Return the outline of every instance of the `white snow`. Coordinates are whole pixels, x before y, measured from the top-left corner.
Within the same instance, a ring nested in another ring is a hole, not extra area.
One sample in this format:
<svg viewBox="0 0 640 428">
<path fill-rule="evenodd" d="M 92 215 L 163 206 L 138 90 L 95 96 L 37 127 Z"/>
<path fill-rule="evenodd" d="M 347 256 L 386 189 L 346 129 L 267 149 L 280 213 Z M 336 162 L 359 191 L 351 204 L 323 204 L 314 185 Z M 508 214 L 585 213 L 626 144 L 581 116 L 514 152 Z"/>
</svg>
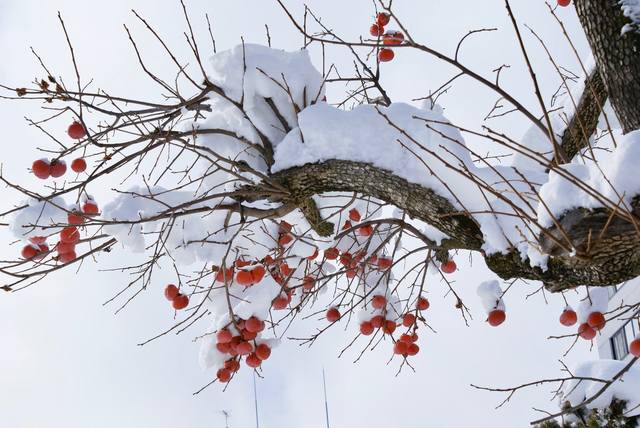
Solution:
<svg viewBox="0 0 640 428">
<path fill-rule="evenodd" d="M 593 401 L 585 406 L 590 409 L 606 408 L 614 399 L 627 401 L 627 416 L 635 416 L 640 415 L 640 378 L 640 367 L 632 366 L 630 370 L 608 387 L 606 391 Z M 628 362 L 609 360 L 583 362 L 572 372 L 575 377 L 590 377 L 605 380 L 611 380 Z M 572 380 L 567 382 L 563 388 L 564 399 L 575 406 L 598 393 L 604 384 L 600 382 L 581 380 Z"/>
<path fill-rule="evenodd" d="M 620 4 L 624 14 L 627 17 L 632 21 L 632 24 L 626 24 L 621 31 L 622 35 L 629 31 L 638 30 L 640 23 L 640 0 L 620 0 L 619 4 Z"/>
<path fill-rule="evenodd" d="M 590 287 L 586 290 L 586 294 L 578 306 L 577 313 L 579 323 L 584 323 L 592 312 L 597 312 L 606 313 L 608 309 L 609 297 L 609 290 L 605 287 Z"/>
<path fill-rule="evenodd" d="M 244 44 L 227 51 L 221 52 L 212 57 L 209 77 L 212 82 L 220 86 L 231 100 L 241 102 L 248 117 L 257 128 L 272 141 L 279 142 L 286 133 L 265 99 L 271 99 L 290 127 L 297 125 L 296 108 L 300 109 L 323 98 L 324 92 L 322 76 L 312 65 L 307 51 L 287 52 L 253 44 Z"/>
<path fill-rule="evenodd" d="M 502 298 L 503 292 L 497 280 L 491 280 L 489 281 L 484 281 L 478 286 L 477 293 L 480 298 L 486 312 L 488 313 L 496 309 L 505 311 L 505 305 Z"/>
<path fill-rule="evenodd" d="M 38 226 L 47 226 L 57 224 L 66 224 L 67 220 L 67 210 L 71 208 L 61 197 L 56 197 L 46 201 L 38 201 L 34 199 L 23 201 L 20 205 L 26 205 L 26 207 L 18 211 L 10 218 L 10 228 L 13 234 L 18 238 L 25 239 L 31 236 L 47 236 L 57 232 L 62 228 L 53 228 L 35 227 Z"/>
<path fill-rule="evenodd" d="M 538 208 L 538 218 L 541 225 L 547 227 L 553 224 L 553 215 L 557 218 L 570 209 L 579 207 L 592 208 L 606 206 L 613 207 L 621 201 L 628 206 L 634 196 L 640 193 L 640 181 L 628 171 L 634 171 L 640 161 L 640 131 L 634 131 L 622 136 L 616 136 L 617 147 L 602 146 L 595 149 L 596 161 L 585 156 L 576 156 L 571 163 L 561 167 L 561 172 L 550 172 L 548 182 L 542 186 L 539 193 L 540 197 L 551 211 L 551 216 L 541 204 Z M 585 192 L 585 188 L 590 190 L 590 193 Z M 611 141 L 607 137 L 604 141 Z"/>
</svg>

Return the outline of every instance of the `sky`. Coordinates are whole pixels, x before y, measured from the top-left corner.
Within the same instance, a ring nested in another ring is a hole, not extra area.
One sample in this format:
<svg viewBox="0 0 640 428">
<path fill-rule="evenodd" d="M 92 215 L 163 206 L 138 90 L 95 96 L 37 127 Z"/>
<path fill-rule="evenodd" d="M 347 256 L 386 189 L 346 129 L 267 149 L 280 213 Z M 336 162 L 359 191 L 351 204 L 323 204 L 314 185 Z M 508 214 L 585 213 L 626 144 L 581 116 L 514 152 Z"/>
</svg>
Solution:
<svg viewBox="0 0 640 428">
<path fill-rule="evenodd" d="M 156 276 L 157 283 L 116 316 L 117 304 L 102 305 L 126 284 L 126 275 L 102 270 L 122 263 L 127 253 L 117 250 L 97 266 L 86 265 L 79 271 L 65 270 L 22 292 L 0 295 L 0 417 L 6 427 L 176 427 L 225 427 L 222 411 L 228 411 L 230 428 L 254 427 L 253 376 L 244 368 L 224 392 L 217 384 L 196 396 L 191 395 L 215 375 L 198 367 L 197 329 L 166 336 L 143 347 L 136 345 L 173 325 L 173 314 L 162 296 L 163 285 L 172 280 L 171 271 Z M 508 321 L 498 329 L 487 327 L 475 289 L 480 280 L 495 278 L 476 255 L 471 266 L 461 254 L 456 284 L 475 317 L 467 328 L 442 287 L 434 286 L 428 320 L 437 332 L 423 335 L 421 353 L 412 360 L 416 371 L 404 370 L 398 374 L 398 359 L 389 362 L 389 346 L 366 352 L 358 363 L 353 363 L 362 348 L 355 346 L 338 359 L 339 352 L 352 340 L 353 332 L 332 329 L 309 349 L 290 341 L 275 349 L 257 382 L 260 427 L 324 427 L 322 369 L 326 372 L 331 427 L 338 427 L 523 426 L 538 415 L 531 407 L 555 410 L 548 387 L 522 392 L 500 409 L 493 409 L 505 396 L 474 390 L 469 383 L 501 387 L 559 375 L 559 360 L 570 344 L 546 339 L 550 335 L 565 333 L 556 321 L 564 304 L 558 296 L 529 295 L 539 284 L 519 285 L 508 294 Z M 55 15 L 60 10 L 70 31 L 82 75 L 110 92 L 152 99 L 161 97 L 155 86 L 140 71 L 121 24 L 129 26 L 153 68 L 169 79 L 176 70 L 129 12 L 133 7 L 157 27 L 180 58 L 189 59 L 179 1 L 117 0 L 106 2 L 3 0 L 0 4 L 0 49 L 3 53 L 0 82 L 21 87 L 42 74 L 28 47 L 33 46 L 56 75 L 73 78 L 68 50 Z M 538 112 L 532 88 L 502 0 L 423 1 L 395 0 L 397 12 L 419 41 L 447 52 L 453 52 L 459 39 L 471 29 L 499 28 L 466 41 L 459 58 L 488 77 L 501 64 L 511 65 L 500 82 L 528 106 Z M 209 47 L 204 13 L 210 13 L 218 50 L 232 48 L 243 37 L 247 42 L 266 43 L 265 24 L 269 26 L 273 46 L 293 51 L 303 41 L 273 0 L 186 0 L 202 47 Z M 0 112 L 5 148 L 1 157 L 3 175 L 36 186 L 27 169 L 45 142 L 41 134 L 24 123 L 24 116 L 39 117 L 38 104 L 0 101 Z M 383 81 L 393 101 L 407 101 L 425 95 L 451 77 L 452 69 L 425 55 L 404 49 L 394 62 L 384 66 Z M 336 31 L 350 40 L 367 33 L 374 12 L 369 0 L 312 0 L 307 3 Z M 440 101 L 451 121 L 478 127 L 495 101 L 496 96 L 469 79 L 461 79 Z M 512 0 L 514 13 L 546 40 L 556 60 L 578 72 L 576 59 L 542 0 Z M 547 101 L 560 82 L 539 43 L 522 28 Z M 559 11 L 584 60 L 588 49 L 572 8 Z M 529 126 L 521 117 L 513 116 L 490 123 L 519 139 Z M 0 230 L 0 258 L 14 258 L 19 247 L 6 231 Z M 564 360 L 569 365 L 594 356 L 586 343 L 579 343 Z M 351 58 L 345 51 L 331 48 L 327 56 L 346 71 Z M 316 319 L 298 324 L 291 335 L 303 336 L 314 329 Z M 344 88 L 329 88 L 329 102 L 339 98 Z M 300 15 L 303 2 L 290 0 L 286 2 Z M 484 151 L 496 151 L 484 142 L 470 141 Z M 315 65 L 321 66 L 319 51 L 311 50 Z M 5 191 L 5 204 L 18 197 Z"/>
</svg>

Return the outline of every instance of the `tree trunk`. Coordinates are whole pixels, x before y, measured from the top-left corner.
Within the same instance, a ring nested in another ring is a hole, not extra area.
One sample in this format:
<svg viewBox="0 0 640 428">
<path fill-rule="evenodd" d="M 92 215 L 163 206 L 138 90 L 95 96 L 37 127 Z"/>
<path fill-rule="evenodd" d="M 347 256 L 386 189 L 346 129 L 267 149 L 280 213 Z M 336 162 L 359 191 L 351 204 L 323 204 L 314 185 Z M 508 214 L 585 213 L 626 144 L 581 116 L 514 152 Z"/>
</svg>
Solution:
<svg viewBox="0 0 640 428">
<path fill-rule="evenodd" d="M 623 15 L 619 0 L 575 0 L 575 7 L 593 53 L 612 105 L 625 133 L 635 130 L 640 128 L 640 34 L 634 31 L 629 31 L 622 35 L 622 28 L 631 21 Z"/>
</svg>

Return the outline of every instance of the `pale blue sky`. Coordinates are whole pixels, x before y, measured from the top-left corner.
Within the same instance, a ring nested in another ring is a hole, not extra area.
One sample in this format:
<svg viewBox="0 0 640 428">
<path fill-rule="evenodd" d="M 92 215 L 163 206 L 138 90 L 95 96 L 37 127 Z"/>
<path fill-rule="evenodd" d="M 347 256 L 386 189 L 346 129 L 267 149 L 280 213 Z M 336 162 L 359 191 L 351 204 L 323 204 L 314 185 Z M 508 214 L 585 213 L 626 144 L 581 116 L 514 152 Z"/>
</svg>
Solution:
<svg viewBox="0 0 640 428">
<path fill-rule="evenodd" d="M 162 297 L 162 286 L 172 275 L 158 275 L 156 287 L 142 294 L 127 310 L 113 317 L 116 306 L 102 306 L 127 280 L 117 273 L 96 273 L 96 266 L 85 266 L 78 274 L 68 270 L 18 294 L 0 294 L 0 415 L 4 426 L 15 428 L 48 427 L 56 428 L 223 427 L 222 408 L 231 411 L 231 428 L 253 427 L 251 374 L 245 368 L 224 393 L 216 385 L 194 398 L 191 393 L 210 380 L 214 373 L 200 371 L 192 338 L 201 332 L 197 328 L 178 336 L 169 336 L 142 348 L 135 345 L 172 324 L 172 314 Z M 536 284 L 511 292 L 508 299 L 509 321 L 500 329 L 487 328 L 475 290 L 478 280 L 493 278 L 476 258 L 473 268 L 463 265 L 455 280 L 475 315 L 471 328 L 466 328 L 442 288 L 434 287 L 430 322 L 439 333 L 426 335 L 421 344 L 423 351 L 414 360 L 416 374 L 406 370 L 396 377 L 397 361 L 387 365 L 389 355 L 385 348 L 371 352 L 354 366 L 355 351 L 337 359 L 338 352 L 353 335 L 332 330 L 309 350 L 290 343 L 276 349 L 264 367 L 264 379 L 259 379 L 261 428 L 323 427 L 321 368 L 326 368 L 333 427 L 386 427 L 421 428 L 427 426 L 525 426 L 534 414 L 530 407 L 553 409 L 548 387 L 519 394 L 505 408 L 493 410 L 503 397 L 470 389 L 469 383 L 504 386 L 558 374 L 558 361 L 568 344 L 545 340 L 548 335 L 563 333 L 556 319 L 563 305 L 557 296 L 546 307 L 540 293 L 525 302 L 524 296 L 537 288 Z M 148 58 L 160 73 L 170 78 L 176 72 L 128 11 L 134 7 L 158 27 L 183 59 L 190 54 L 181 34 L 184 30 L 178 1 L 120 0 L 107 2 L 4 0 L 0 5 L 1 82 L 21 86 L 42 74 L 28 48 L 33 46 L 57 74 L 73 79 L 68 53 L 55 13 L 62 11 L 74 43 L 83 75 L 94 78 L 95 84 L 111 92 L 157 98 L 156 88 L 140 73 L 122 27 L 123 22 L 132 28 Z M 450 53 L 467 30 L 483 27 L 499 27 L 501 31 L 470 40 L 461 58 L 485 74 L 505 62 L 513 66 L 503 77 L 504 84 L 535 110 L 533 94 L 501 0 L 422 1 L 394 0 L 398 10 L 417 39 Z M 272 0 L 187 0 L 203 48 L 208 46 L 204 12 L 211 14 L 219 50 L 237 45 L 242 34 L 248 42 L 265 43 L 264 24 L 269 24 L 274 47 L 298 49 L 301 39 Z M 24 125 L 23 115 L 37 116 L 37 104 L 0 102 L 3 130 L 3 174 L 33 184 L 27 170 L 43 140 L 40 134 Z M 423 55 L 405 50 L 394 63 L 385 66 L 384 81 L 393 99 L 405 101 L 425 94 L 450 77 L 451 69 Z M 314 0 L 307 2 L 333 28 L 351 40 L 367 32 L 372 12 L 370 0 Z M 450 119 L 477 127 L 496 97 L 467 79 L 462 81 L 441 101 Z M 576 63 L 542 1 L 513 0 L 517 16 L 540 32 L 560 61 L 577 71 Z M 547 99 L 559 82 L 535 41 L 526 37 Z M 517 138 L 526 130 L 527 123 L 516 116 L 494 123 Z M 571 9 L 561 11 L 583 55 L 586 49 Z M 581 342 L 566 360 L 570 363 L 587 357 L 588 346 Z M 127 255 L 118 249 L 100 267 L 117 266 Z M 330 51 L 331 58 L 343 66 L 351 61 L 343 51 Z M 6 259 L 16 255 L 18 247 L 3 245 L 0 255 Z M 299 336 L 314 328 L 311 321 L 295 328 Z M 288 0 L 294 11 L 301 12 L 302 1 Z M 339 87 L 329 91 L 329 99 L 339 96 Z M 11 241 L 6 232 L 0 233 L 4 243 Z"/>
</svg>

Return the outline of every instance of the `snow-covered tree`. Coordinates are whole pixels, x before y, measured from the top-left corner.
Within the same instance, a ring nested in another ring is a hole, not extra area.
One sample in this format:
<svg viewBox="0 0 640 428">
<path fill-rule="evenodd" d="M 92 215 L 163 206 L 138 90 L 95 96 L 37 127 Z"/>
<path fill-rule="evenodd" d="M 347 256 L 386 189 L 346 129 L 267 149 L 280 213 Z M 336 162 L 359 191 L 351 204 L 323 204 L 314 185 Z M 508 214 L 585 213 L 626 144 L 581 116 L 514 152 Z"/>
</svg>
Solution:
<svg viewBox="0 0 640 428">
<path fill-rule="evenodd" d="M 2 217 L 23 245 L 20 256 L 2 264 L 3 290 L 11 292 L 41 281 L 57 270 L 98 263 L 112 252 L 130 252 L 132 264 L 121 268 L 132 276 L 120 294 L 125 304 L 145 290 L 163 291 L 180 316 L 172 330 L 181 330 L 206 317 L 211 327 L 200 334 L 202 364 L 215 370 L 214 381 L 229 382 L 242 363 L 257 369 L 270 355 L 289 324 L 305 314 L 324 312 L 328 321 L 308 338 L 309 343 L 333 325 L 350 323 L 354 336 L 362 335 L 370 345 L 384 338 L 404 366 L 421 349 L 417 330 L 429 308 L 428 289 L 432 282 L 445 282 L 463 318 L 469 310 L 448 280 L 468 251 L 478 256 L 503 281 L 540 280 L 547 291 L 560 294 L 584 286 L 584 299 L 575 312 L 569 305 L 560 318 L 565 326 L 579 325 L 573 336 L 592 340 L 607 321 L 637 313 L 640 301 L 608 309 L 606 287 L 640 277 L 640 182 L 634 172 L 640 157 L 640 6 L 636 0 L 557 0 L 560 6 L 574 6 L 593 52 L 593 60 L 580 59 L 582 77 L 573 79 L 554 62 L 562 80 L 560 108 L 551 108 L 543 95 L 521 34 L 523 30 L 508 1 L 504 2 L 529 72 L 526 76 L 540 104 L 532 111 L 500 84 L 500 67 L 492 77 L 467 67 L 458 57 L 466 36 L 452 55 L 416 40 L 394 11 L 392 1 L 378 1 L 373 23 L 360 40 L 345 40 L 306 8 L 302 17 L 275 0 L 304 38 L 303 49 L 293 52 L 247 43 L 217 53 L 212 32 L 210 45 L 193 34 L 186 8 L 186 38 L 197 66 L 188 67 L 173 54 L 156 30 L 136 14 L 179 70 L 174 82 L 155 74 L 129 33 L 142 71 L 157 84 L 164 101 L 135 99 L 97 89 L 77 70 L 73 78 L 58 76 L 41 61 L 44 76 L 28 86 L 3 85 L 3 98 L 44 102 L 45 118 L 33 122 L 51 141 L 44 158 L 33 161 L 32 173 L 47 184 L 17 183 L 3 174 L 0 181 L 24 195 L 24 201 L 7 209 Z M 626 417 L 640 414 L 640 374 L 633 364 L 640 355 L 640 340 L 631 344 L 631 364 L 589 364 L 559 381 L 565 405 L 559 414 L 584 414 L 586 407 L 607 408 L 614 398 L 614 420 L 626 405 Z M 449 121 L 437 100 L 452 82 L 465 77 L 494 92 L 500 100 L 488 116 L 508 114 L 532 127 L 520 141 L 492 128 L 472 129 Z M 451 79 L 418 104 L 396 101 L 380 82 L 386 61 L 400 61 L 408 49 L 434 57 L 458 70 Z M 490 325 L 497 326 L 506 320 L 507 287 L 489 277 L 478 287 Z M 353 55 L 354 71 L 347 76 L 332 66 L 320 71 L 311 64 L 309 46 L 341 47 Z M 464 142 L 469 136 L 499 145 L 512 156 L 509 164 L 502 164 Z M 172 266 L 176 284 L 156 284 L 153 273 L 160 266 Z M 329 85 L 347 84 L 343 99 L 328 100 L 324 92 Z M 70 122 L 66 136 L 50 129 L 59 121 Z M 71 36 L 60 17 L 74 66 L 76 62 Z M 121 184 L 109 192 L 108 185 L 115 178 Z M 563 25 L 552 6 L 550 18 Z M 110 200 L 91 196 L 110 193 Z"/>
</svg>

